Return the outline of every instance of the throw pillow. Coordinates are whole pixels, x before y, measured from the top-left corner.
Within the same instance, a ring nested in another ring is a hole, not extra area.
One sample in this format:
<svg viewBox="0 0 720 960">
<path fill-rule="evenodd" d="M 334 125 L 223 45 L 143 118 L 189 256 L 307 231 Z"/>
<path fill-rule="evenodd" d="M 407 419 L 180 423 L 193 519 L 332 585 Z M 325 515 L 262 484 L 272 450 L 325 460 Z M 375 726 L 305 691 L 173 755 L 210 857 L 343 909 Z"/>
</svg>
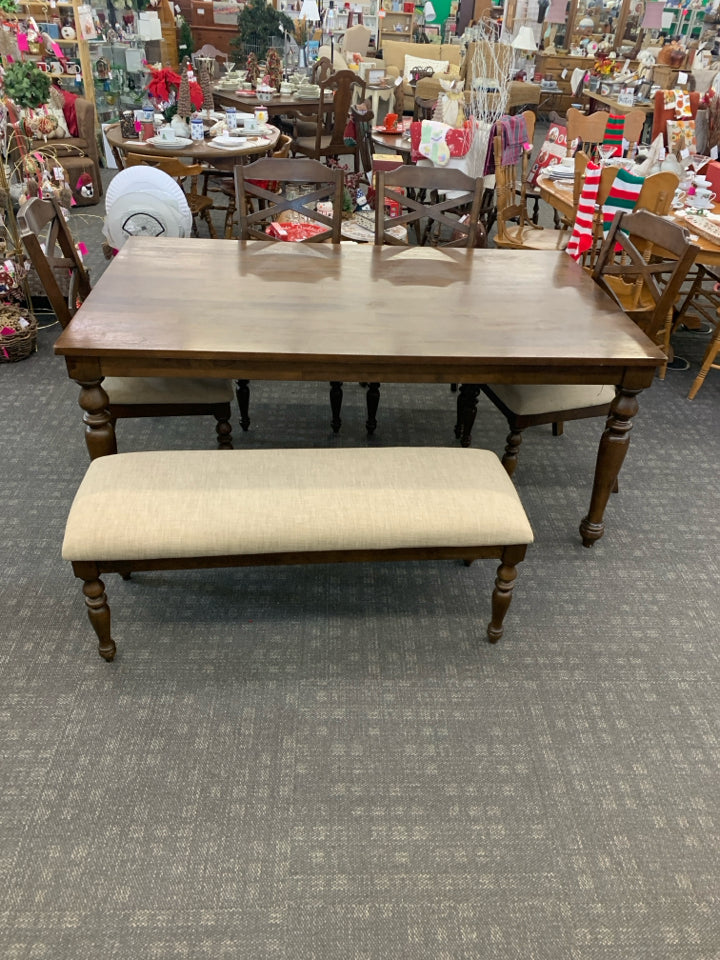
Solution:
<svg viewBox="0 0 720 960">
<path fill-rule="evenodd" d="M 406 54 L 403 71 L 403 80 L 409 82 L 411 78 L 410 75 L 412 70 L 416 67 L 424 68 L 431 67 L 434 73 L 443 73 L 447 72 L 449 65 L 449 60 L 435 60 Z"/>
<path fill-rule="evenodd" d="M 678 156 L 684 151 L 688 151 L 690 155 L 697 153 L 695 130 L 695 120 L 690 120 L 681 121 L 667 120 L 668 153 Z"/>
<path fill-rule="evenodd" d="M 69 137 L 68 130 L 62 110 L 44 103 L 37 108 L 27 108 L 22 111 L 21 121 L 25 135 L 32 139 L 47 140 Z"/>
</svg>

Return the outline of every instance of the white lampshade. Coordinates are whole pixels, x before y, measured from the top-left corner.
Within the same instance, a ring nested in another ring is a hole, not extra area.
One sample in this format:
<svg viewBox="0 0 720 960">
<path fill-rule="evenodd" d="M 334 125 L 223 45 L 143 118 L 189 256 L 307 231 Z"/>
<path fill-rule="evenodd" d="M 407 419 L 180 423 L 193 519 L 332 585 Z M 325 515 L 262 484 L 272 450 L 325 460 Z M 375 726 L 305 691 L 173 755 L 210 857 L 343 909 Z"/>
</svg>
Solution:
<svg viewBox="0 0 720 960">
<path fill-rule="evenodd" d="M 320 13 L 318 7 L 317 0 L 303 0 L 300 15 L 301 18 L 312 22 L 320 21 Z"/>
<path fill-rule="evenodd" d="M 431 0 L 426 0 L 428 1 L 424 4 L 423 13 L 424 19 L 426 23 L 431 23 L 436 20 L 437 16 L 436 12 Z"/>
<path fill-rule="evenodd" d="M 517 50 L 533 51 L 537 50 L 537 46 L 532 28 L 526 25 L 520 28 L 516 37 L 512 42 L 512 47 Z"/>
</svg>

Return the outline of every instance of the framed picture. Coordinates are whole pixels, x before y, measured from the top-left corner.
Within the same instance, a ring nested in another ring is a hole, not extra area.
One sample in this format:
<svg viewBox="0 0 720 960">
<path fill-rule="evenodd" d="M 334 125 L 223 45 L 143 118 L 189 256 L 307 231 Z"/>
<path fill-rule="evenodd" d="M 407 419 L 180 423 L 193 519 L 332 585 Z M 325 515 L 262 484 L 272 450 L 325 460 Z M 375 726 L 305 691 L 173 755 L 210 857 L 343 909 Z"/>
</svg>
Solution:
<svg viewBox="0 0 720 960">
<path fill-rule="evenodd" d="M 385 77 L 385 70 L 381 68 L 372 68 L 367 71 L 366 80 L 369 85 L 374 86 L 380 85 L 383 81 Z"/>
</svg>

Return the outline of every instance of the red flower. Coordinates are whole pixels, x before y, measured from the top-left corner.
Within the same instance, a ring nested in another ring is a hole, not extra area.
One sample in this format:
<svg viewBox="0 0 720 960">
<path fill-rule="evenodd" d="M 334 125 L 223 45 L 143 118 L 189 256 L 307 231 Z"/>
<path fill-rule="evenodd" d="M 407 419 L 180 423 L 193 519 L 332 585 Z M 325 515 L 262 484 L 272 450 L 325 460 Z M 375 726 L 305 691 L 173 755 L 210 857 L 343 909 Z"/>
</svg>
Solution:
<svg viewBox="0 0 720 960">
<path fill-rule="evenodd" d="M 147 92 L 151 98 L 160 102 L 165 102 L 170 99 L 171 89 L 177 90 L 181 80 L 180 76 L 168 68 L 156 69 L 148 64 L 146 64 L 151 73 L 151 78 L 149 82 Z"/>
</svg>

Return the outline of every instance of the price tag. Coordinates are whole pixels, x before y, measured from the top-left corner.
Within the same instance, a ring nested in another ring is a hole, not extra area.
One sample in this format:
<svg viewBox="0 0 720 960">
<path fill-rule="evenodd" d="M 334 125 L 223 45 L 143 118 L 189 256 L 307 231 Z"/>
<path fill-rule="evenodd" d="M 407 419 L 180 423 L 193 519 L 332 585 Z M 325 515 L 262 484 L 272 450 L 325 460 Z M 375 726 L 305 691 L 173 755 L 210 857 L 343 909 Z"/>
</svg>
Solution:
<svg viewBox="0 0 720 960">
<path fill-rule="evenodd" d="M 681 85 L 685 85 L 688 81 L 688 72 L 679 71 L 678 76 L 678 80 L 677 82 Z"/>
<path fill-rule="evenodd" d="M 690 150 L 687 148 L 683 149 L 682 149 L 680 153 L 681 159 L 687 159 L 690 155 Z"/>
<path fill-rule="evenodd" d="M 567 68 L 564 68 L 562 71 L 561 75 L 561 79 L 566 79 L 568 74 Z"/>
<path fill-rule="evenodd" d="M 713 146 L 710 151 L 710 156 L 712 160 L 717 160 L 718 158 L 718 148 L 717 146 Z"/>
</svg>

